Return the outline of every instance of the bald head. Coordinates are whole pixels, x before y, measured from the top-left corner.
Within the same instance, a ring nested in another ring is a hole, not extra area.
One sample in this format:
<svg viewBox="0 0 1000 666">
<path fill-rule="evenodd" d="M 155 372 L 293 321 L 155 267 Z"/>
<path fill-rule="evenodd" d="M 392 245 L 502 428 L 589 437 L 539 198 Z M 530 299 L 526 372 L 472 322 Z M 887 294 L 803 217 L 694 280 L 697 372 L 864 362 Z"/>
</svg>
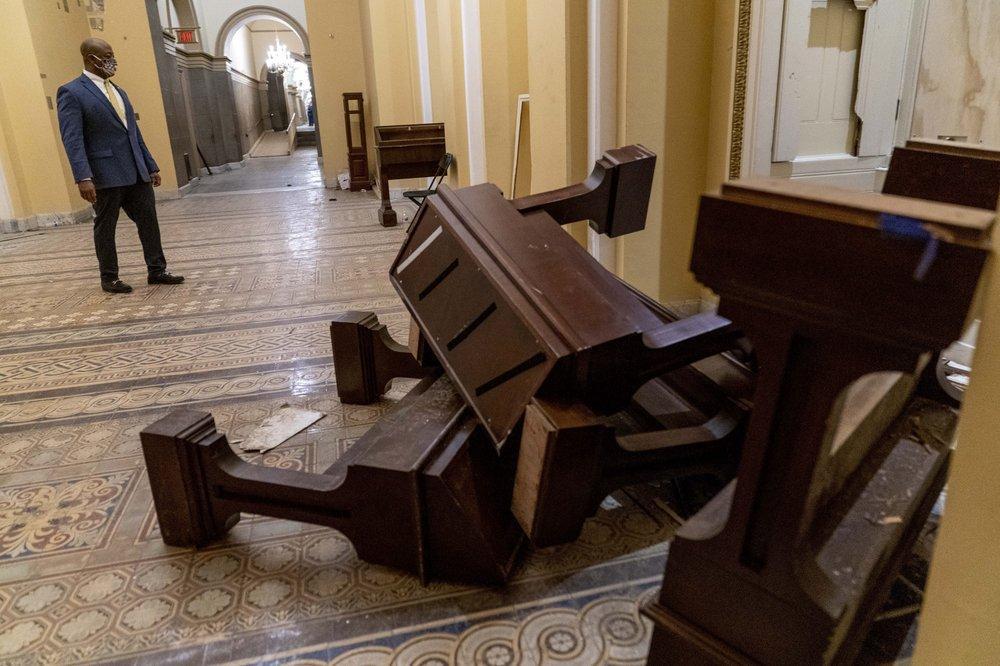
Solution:
<svg viewBox="0 0 1000 666">
<path fill-rule="evenodd" d="M 81 44 L 80 52 L 83 59 L 84 67 L 88 71 L 104 78 L 108 78 L 114 74 L 114 67 L 109 67 L 108 63 L 114 61 L 114 53 L 113 49 L 109 43 L 102 39 L 94 37 L 86 38 Z"/>
<path fill-rule="evenodd" d="M 103 58 L 104 51 L 112 51 L 112 48 L 109 43 L 102 39 L 94 37 L 91 37 L 86 39 L 81 43 L 80 52 L 83 58 L 86 59 L 88 55 L 93 54 Z"/>
</svg>

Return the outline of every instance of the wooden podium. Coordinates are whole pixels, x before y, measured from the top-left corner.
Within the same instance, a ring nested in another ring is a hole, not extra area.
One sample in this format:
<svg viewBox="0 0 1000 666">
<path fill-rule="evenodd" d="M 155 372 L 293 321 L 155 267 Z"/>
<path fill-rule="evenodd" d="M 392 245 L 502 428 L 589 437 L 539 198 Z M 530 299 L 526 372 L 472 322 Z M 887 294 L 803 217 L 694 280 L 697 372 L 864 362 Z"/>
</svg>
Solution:
<svg viewBox="0 0 1000 666">
<path fill-rule="evenodd" d="M 916 405 L 881 437 L 844 440 L 830 435 L 842 409 L 845 389 L 869 372 L 918 372 L 922 360 L 960 336 L 987 252 L 993 212 L 884 195 L 849 192 L 785 181 L 764 180 L 728 183 L 719 194 L 702 197 L 691 266 L 698 280 L 720 294 L 719 314 L 738 324 L 752 342 L 760 369 L 737 478 L 679 531 L 670 548 L 661 593 L 645 610 L 655 623 L 649 664 L 851 664 L 868 627 L 945 481 L 948 459 L 949 410 Z"/>
<path fill-rule="evenodd" d="M 587 218 L 599 232 L 618 235 L 642 229 L 656 157 L 639 145 L 608 151 L 585 183 L 511 203 L 491 184 L 450 191 L 445 185 L 421 207 L 389 275 L 418 326 L 410 350 L 394 343 L 372 313 L 344 313 L 331 324 L 338 393 L 344 402 L 366 403 L 378 399 L 394 376 L 417 377 L 420 383 L 321 475 L 246 464 L 233 452 L 207 412 L 176 411 L 142 431 L 142 446 L 165 543 L 203 546 L 224 535 L 246 511 L 329 526 L 349 536 L 360 558 L 430 578 L 502 584 L 516 564 L 525 531 L 537 545 L 571 541 L 608 490 L 643 480 L 706 472 L 729 478 L 734 470 L 746 416 L 747 368 L 722 353 L 738 344 L 739 334 L 725 318 L 709 314 L 680 320 L 603 269 L 559 224 Z"/>
<path fill-rule="evenodd" d="M 382 226 L 396 226 L 397 216 L 391 205 L 389 184 L 389 180 L 422 177 L 431 177 L 435 175 L 440 161 L 446 152 L 444 124 L 439 123 L 426 123 L 405 125 L 381 125 L 374 128 L 381 202 L 380 211 L 380 218 Z"/>
<path fill-rule="evenodd" d="M 368 160 L 366 126 L 364 109 L 363 92 L 348 92 L 343 94 L 343 103 L 348 153 L 349 177 L 349 190 L 355 192 L 371 188 L 371 177 Z"/>
</svg>

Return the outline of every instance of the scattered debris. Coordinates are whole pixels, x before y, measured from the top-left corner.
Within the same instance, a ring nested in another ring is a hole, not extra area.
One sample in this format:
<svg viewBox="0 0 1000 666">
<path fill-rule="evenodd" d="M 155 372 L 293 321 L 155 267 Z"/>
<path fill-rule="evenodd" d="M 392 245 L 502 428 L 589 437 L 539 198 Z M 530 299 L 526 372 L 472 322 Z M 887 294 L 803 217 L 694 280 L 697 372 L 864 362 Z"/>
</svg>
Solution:
<svg viewBox="0 0 1000 666">
<path fill-rule="evenodd" d="M 662 510 L 678 525 L 683 525 L 686 523 L 686 519 L 681 516 L 661 498 L 653 498 L 658 507 Z"/>
<path fill-rule="evenodd" d="M 886 525 L 901 524 L 903 521 L 901 516 L 897 516 L 885 516 L 877 518 L 868 517 L 869 522 L 876 525 Z"/>
<path fill-rule="evenodd" d="M 293 407 L 285 404 L 274 414 L 268 418 L 242 441 L 237 440 L 233 443 L 239 442 L 239 448 L 244 451 L 258 451 L 262 453 L 273 449 L 296 434 L 326 416 L 322 412 Z"/>
<path fill-rule="evenodd" d="M 876 622 L 916 614 L 921 610 L 921 604 L 917 603 L 886 611 L 877 615 L 875 619 Z"/>
<path fill-rule="evenodd" d="M 936 423 L 932 424 L 924 423 L 919 413 L 909 417 L 907 425 L 908 429 L 907 437 L 916 443 L 921 445 L 930 453 L 936 453 L 938 450 L 950 448 L 950 443 L 943 438 L 938 432 L 941 428 L 941 424 Z M 932 446 L 932 442 L 936 443 L 938 447 Z"/>
</svg>

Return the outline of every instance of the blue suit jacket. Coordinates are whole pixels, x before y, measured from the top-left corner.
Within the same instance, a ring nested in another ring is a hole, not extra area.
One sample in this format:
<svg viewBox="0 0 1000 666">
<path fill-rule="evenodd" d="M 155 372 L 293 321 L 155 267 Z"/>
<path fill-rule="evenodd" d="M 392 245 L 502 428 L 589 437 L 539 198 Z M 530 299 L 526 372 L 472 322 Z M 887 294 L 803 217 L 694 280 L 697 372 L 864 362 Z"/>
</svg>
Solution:
<svg viewBox="0 0 1000 666">
<path fill-rule="evenodd" d="M 76 182 L 91 178 L 96 189 L 133 185 L 139 180 L 150 182 L 150 174 L 159 170 L 144 141 L 136 123 L 134 110 L 124 90 L 116 86 L 124 104 L 128 127 L 123 124 L 103 91 L 84 74 L 60 87 L 57 94 L 58 117 L 62 139 Z"/>
</svg>

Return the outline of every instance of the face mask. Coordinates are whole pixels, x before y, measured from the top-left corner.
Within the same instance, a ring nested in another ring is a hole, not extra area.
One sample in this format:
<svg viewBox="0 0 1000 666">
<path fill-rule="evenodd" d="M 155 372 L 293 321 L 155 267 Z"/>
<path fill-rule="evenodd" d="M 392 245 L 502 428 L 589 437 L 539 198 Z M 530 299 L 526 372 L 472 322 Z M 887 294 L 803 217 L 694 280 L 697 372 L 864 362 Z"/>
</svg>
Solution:
<svg viewBox="0 0 1000 666">
<path fill-rule="evenodd" d="M 116 73 L 117 67 L 117 60 L 113 57 L 102 59 L 94 55 L 90 56 L 100 69 L 110 77 Z"/>
</svg>

